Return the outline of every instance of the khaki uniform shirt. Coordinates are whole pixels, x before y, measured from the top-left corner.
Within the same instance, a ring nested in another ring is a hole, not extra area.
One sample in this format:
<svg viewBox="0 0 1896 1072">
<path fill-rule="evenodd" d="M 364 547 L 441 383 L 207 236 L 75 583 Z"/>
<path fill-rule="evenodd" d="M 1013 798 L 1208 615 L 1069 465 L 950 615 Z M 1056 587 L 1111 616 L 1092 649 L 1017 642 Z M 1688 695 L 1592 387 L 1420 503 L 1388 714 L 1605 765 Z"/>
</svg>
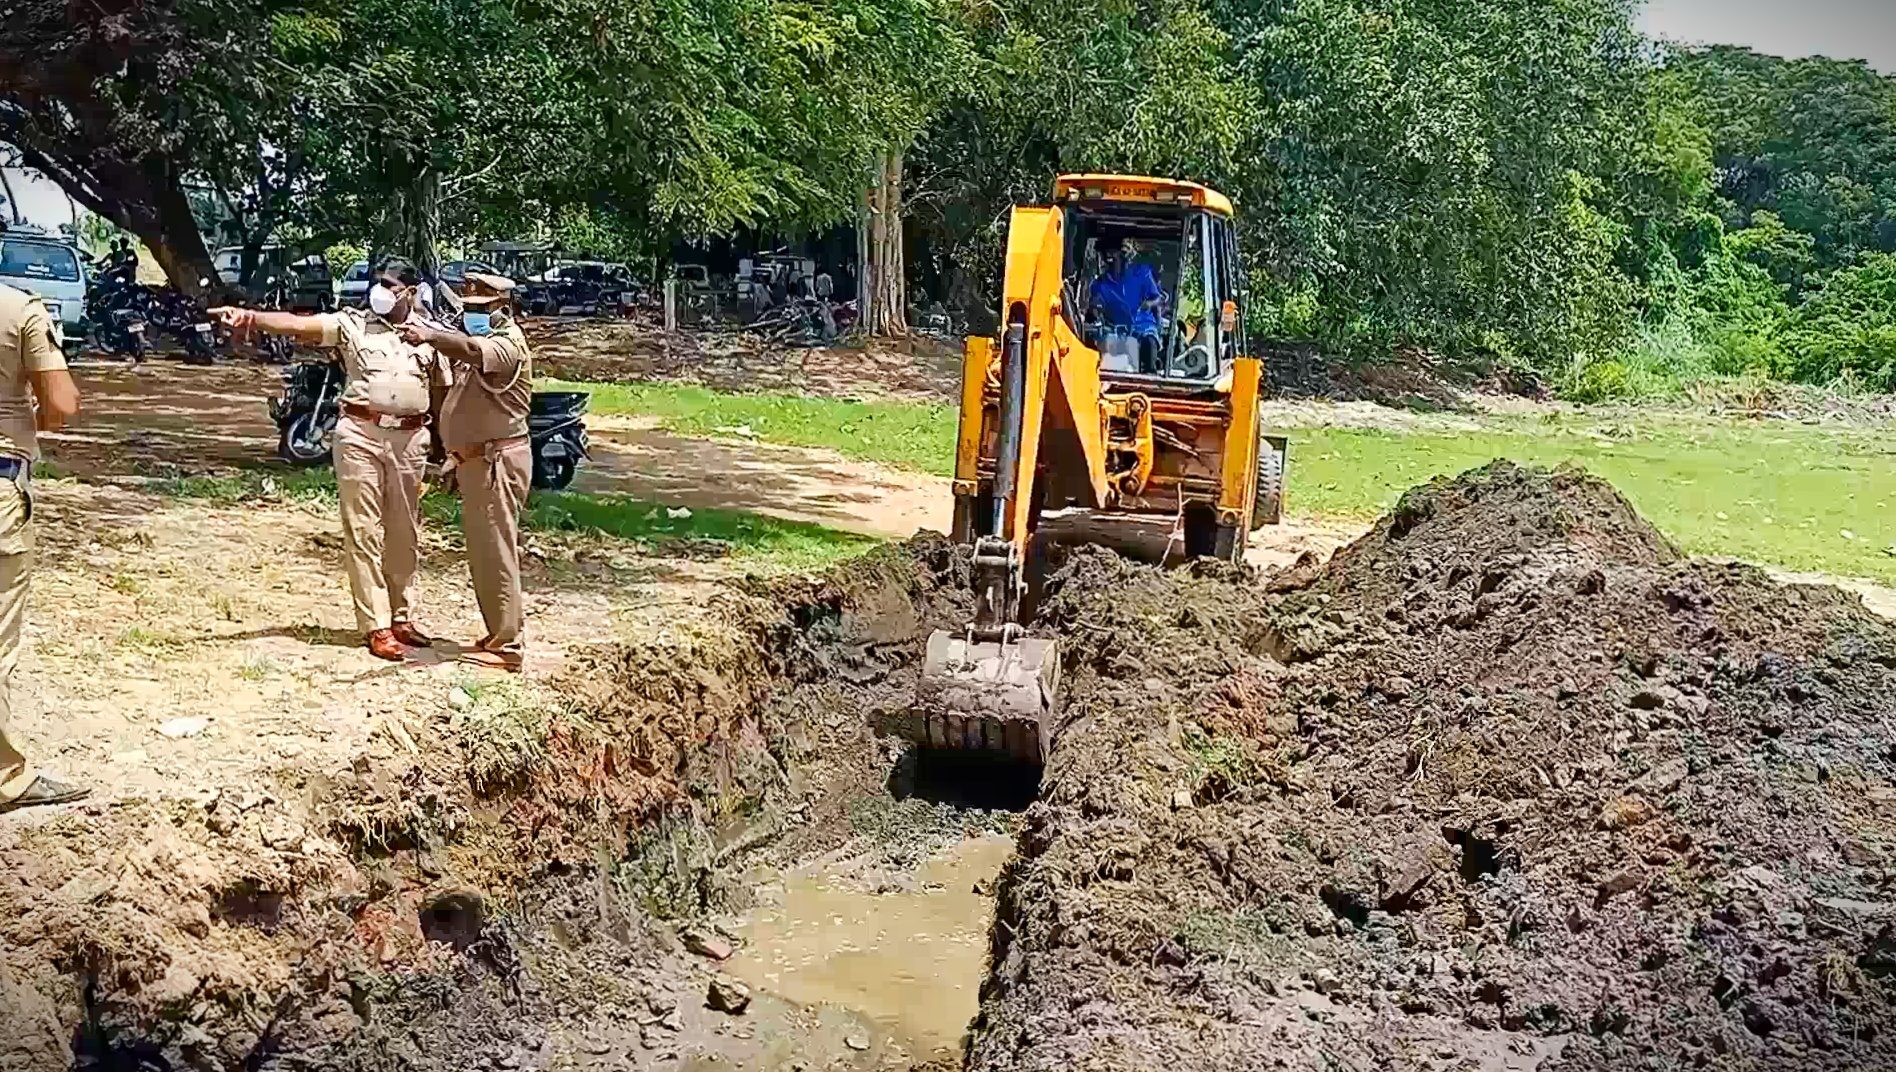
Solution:
<svg viewBox="0 0 1896 1072">
<path fill-rule="evenodd" d="M 490 441 L 527 436 L 531 396 L 531 353 L 524 335 L 512 318 L 495 316 L 492 335 L 475 339 L 481 356 L 478 366 L 455 359 L 453 384 L 442 408 L 440 423 L 444 448 L 452 451 L 471 448 Z"/>
<path fill-rule="evenodd" d="M 356 310 L 345 310 L 319 316 L 323 328 L 322 346 L 340 351 L 346 378 L 340 401 L 392 416 L 413 416 L 429 413 L 431 387 L 446 387 L 453 382 L 448 364 L 430 345 L 412 346 L 404 341 L 395 328 L 382 318 Z"/>
<path fill-rule="evenodd" d="M 40 297 L 0 284 L 0 454 L 33 461 L 38 457 L 35 409 L 29 374 L 66 369 L 67 365 L 53 333 L 53 324 Z"/>
</svg>

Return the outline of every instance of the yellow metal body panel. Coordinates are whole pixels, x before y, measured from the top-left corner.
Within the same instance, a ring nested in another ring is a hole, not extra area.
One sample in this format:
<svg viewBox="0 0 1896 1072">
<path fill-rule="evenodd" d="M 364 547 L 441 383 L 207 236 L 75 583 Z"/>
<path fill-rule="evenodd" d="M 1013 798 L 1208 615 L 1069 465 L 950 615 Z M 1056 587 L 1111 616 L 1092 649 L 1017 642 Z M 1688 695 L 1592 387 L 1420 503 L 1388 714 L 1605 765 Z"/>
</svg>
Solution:
<svg viewBox="0 0 1896 1072">
<path fill-rule="evenodd" d="M 1243 357 L 1233 362 L 1233 381 L 1230 396 L 1230 421 L 1224 439 L 1222 457 L 1221 488 L 1218 503 L 1221 524 L 1248 526 L 1256 490 L 1256 470 L 1259 446 L 1259 399 L 1261 388 L 1261 364 L 1257 358 Z"/>
<path fill-rule="evenodd" d="M 1032 492 L 1046 418 L 1057 401 L 1061 425 L 1070 423 L 1077 436 L 1099 500 L 1105 499 L 1105 454 L 1098 411 L 1099 379 L 1097 352 L 1085 348 L 1066 325 L 1060 298 L 1064 266 L 1064 211 L 1057 207 L 1017 207 L 1012 211 L 1003 292 L 1004 323 L 1012 319 L 1017 308 L 1025 313 L 1026 357 L 1025 395 L 1022 415 L 1019 492 L 1008 506 L 1003 536 L 1018 545 L 1029 535 L 1034 496 Z"/>
<path fill-rule="evenodd" d="M 1113 200 L 1195 205 L 1226 217 L 1233 216 L 1233 205 L 1227 196 L 1200 184 L 1163 178 L 1086 173 L 1061 175 L 1055 181 L 1054 198 L 1057 203 L 1075 200 Z"/>
<path fill-rule="evenodd" d="M 958 487 L 956 493 L 973 494 L 972 483 L 977 480 L 984 418 L 984 398 L 994 356 L 993 340 L 986 337 L 968 337 L 964 343 L 963 376 L 959 419 L 955 474 L 955 483 L 970 485 L 965 491 Z"/>
</svg>

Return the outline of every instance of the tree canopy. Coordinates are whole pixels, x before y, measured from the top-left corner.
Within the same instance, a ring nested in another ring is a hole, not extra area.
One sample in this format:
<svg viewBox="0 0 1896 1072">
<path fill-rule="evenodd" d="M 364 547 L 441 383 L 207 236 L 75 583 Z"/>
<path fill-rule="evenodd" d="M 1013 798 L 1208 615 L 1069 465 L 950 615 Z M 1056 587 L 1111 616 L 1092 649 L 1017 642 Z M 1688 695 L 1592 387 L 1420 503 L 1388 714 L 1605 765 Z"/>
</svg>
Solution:
<svg viewBox="0 0 1896 1072">
<path fill-rule="evenodd" d="M 1256 328 L 1363 357 L 1410 346 L 1529 367 L 1556 379 L 1637 356 L 1659 329 L 1717 369 L 1890 384 L 1882 341 L 1859 320 L 1877 301 L 1896 240 L 1896 83 L 1859 63 L 1776 59 L 1733 48 L 1670 52 L 1635 32 L 1633 0 L 669 0 L 122 0 L 96 20 L 50 0 L 24 0 L 0 45 L 0 134 L 88 206 L 141 235 L 177 279 L 205 258 L 183 188 L 204 189 L 235 232 L 431 255 L 439 237 L 515 237 L 536 227 L 627 258 L 746 228 L 790 234 L 894 217 L 875 247 L 902 264 L 904 216 L 913 274 L 966 312 L 990 300 L 1008 204 L 1041 199 L 1062 169 L 1176 174 L 1220 187 L 1239 203 Z"/>
</svg>

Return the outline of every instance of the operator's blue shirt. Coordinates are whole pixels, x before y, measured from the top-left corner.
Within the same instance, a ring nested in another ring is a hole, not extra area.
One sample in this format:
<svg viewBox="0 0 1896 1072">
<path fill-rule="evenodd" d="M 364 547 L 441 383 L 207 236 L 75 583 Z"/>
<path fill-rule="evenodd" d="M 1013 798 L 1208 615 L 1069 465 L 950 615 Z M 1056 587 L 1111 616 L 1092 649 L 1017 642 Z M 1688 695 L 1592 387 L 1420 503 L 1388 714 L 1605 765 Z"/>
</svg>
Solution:
<svg viewBox="0 0 1896 1072">
<path fill-rule="evenodd" d="M 1128 265 L 1117 279 L 1108 274 L 1095 279 L 1091 285 L 1091 295 L 1095 307 L 1111 327 L 1130 331 L 1134 336 L 1158 335 L 1158 326 L 1155 311 L 1141 307 L 1145 301 L 1161 299 L 1162 293 L 1152 269 L 1148 264 L 1135 262 Z"/>
</svg>

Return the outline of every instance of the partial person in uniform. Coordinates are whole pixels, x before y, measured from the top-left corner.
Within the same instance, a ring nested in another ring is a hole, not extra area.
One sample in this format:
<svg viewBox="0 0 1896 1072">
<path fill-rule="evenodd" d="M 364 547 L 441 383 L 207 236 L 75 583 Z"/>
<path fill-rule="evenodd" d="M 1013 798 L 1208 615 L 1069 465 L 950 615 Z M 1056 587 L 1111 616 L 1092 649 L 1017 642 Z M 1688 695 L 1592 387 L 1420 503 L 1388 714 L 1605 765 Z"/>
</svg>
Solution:
<svg viewBox="0 0 1896 1072">
<path fill-rule="evenodd" d="M 0 284 L 0 480 L 6 484 L 0 488 L 0 811 L 72 802 L 86 797 L 90 791 L 32 768 L 9 735 L 11 675 L 17 663 L 33 552 L 30 470 L 38 455 L 36 432 L 57 430 L 79 410 L 79 396 L 54 332 L 54 325 L 40 297 Z"/>
<path fill-rule="evenodd" d="M 290 337 L 305 345 L 339 350 L 346 376 L 333 450 L 343 528 L 345 564 L 352 592 L 356 620 L 371 654 L 392 661 L 403 661 L 409 648 L 430 647 L 431 641 L 416 624 L 418 601 L 420 498 L 430 439 L 428 429 L 430 410 L 451 381 L 448 365 L 429 345 L 408 343 L 397 328 L 412 321 L 421 289 L 418 272 L 408 260 L 390 257 L 379 263 L 368 296 L 369 309 L 310 315 L 221 307 L 210 312 L 239 336 L 253 330 Z"/>
<path fill-rule="evenodd" d="M 440 428 L 462 501 L 462 522 L 471 577 L 487 632 L 462 658 L 475 664 L 517 673 L 523 665 L 524 609 L 520 576 L 519 518 L 530 490 L 533 463 L 528 421 L 531 399 L 531 352 L 509 309 L 514 282 L 504 277 L 470 271 L 461 297 L 464 333 L 446 331 L 418 319 L 400 325 L 403 337 L 417 346 L 430 346 L 451 363 L 453 383 L 441 407 Z"/>
</svg>

